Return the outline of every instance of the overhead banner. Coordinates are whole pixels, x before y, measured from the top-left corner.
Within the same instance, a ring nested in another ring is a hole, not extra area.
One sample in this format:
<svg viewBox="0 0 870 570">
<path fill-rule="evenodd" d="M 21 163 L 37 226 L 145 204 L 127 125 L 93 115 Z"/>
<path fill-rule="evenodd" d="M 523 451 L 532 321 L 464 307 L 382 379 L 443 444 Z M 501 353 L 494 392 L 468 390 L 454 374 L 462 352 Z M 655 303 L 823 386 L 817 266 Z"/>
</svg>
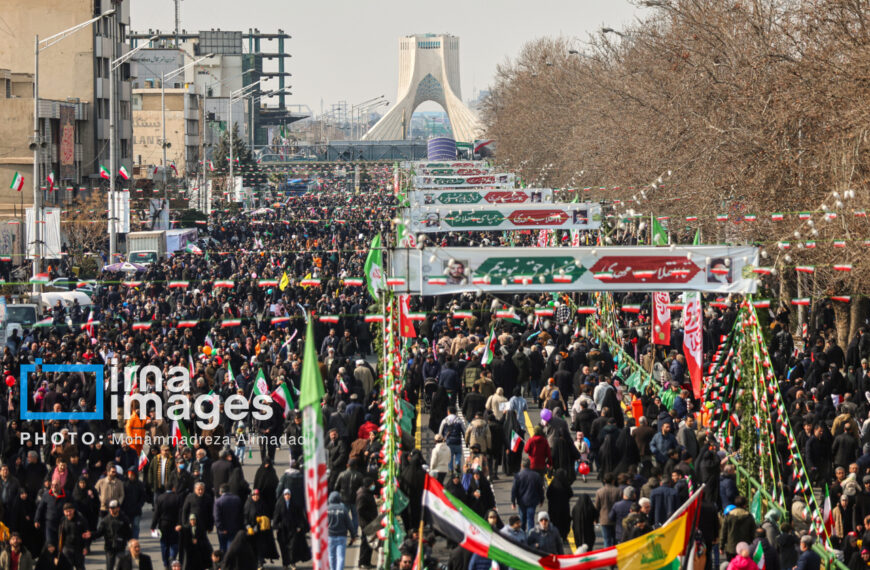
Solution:
<svg viewBox="0 0 870 570">
<path fill-rule="evenodd" d="M 445 191 L 436 189 L 428 190 L 417 190 L 409 193 L 411 206 L 473 205 L 480 204 L 514 204 L 537 203 L 551 203 L 553 199 L 553 190 L 548 188 L 528 189 L 518 190 L 455 190 Z"/>
<path fill-rule="evenodd" d="M 415 174 L 422 176 L 475 176 L 484 175 L 492 173 L 492 167 L 481 165 L 482 166 L 468 167 L 444 168 L 422 168 L 415 170 Z"/>
<path fill-rule="evenodd" d="M 419 161 L 408 165 L 416 171 L 423 169 L 451 169 L 488 167 L 485 162 L 477 161 Z"/>
<path fill-rule="evenodd" d="M 499 173 L 497 174 L 492 174 L 469 176 L 415 176 L 413 179 L 413 186 L 418 189 L 431 188 L 462 188 L 485 187 L 489 186 L 494 187 L 514 187 L 515 175 L 512 173 Z"/>
<path fill-rule="evenodd" d="M 593 203 L 563 203 L 539 204 L 531 203 L 526 205 L 508 206 L 490 206 L 483 204 L 479 208 L 463 209 L 452 206 L 426 206 L 409 210 L 410 228 L 412 232 L 432 233 L 448 231 L 465 230 L 481 231 L 488 230 L 572 229 L 595 230 L 601 227 L 601 205 Z"/>
<path fill-rule="evenodd" d="M 449 248 L 397 249 L 392 252 L 389 280 L 396 292 L 435 295 L 479 291 L 495 293 L 571 291 L 695 291 L 711 293 L 755 293 L 757 286 L 755 269 L 759 260 L 759 249 L 754 247 L 687 246 L 673 248 L 640 247 L 524 248 Z"/>
</svg>

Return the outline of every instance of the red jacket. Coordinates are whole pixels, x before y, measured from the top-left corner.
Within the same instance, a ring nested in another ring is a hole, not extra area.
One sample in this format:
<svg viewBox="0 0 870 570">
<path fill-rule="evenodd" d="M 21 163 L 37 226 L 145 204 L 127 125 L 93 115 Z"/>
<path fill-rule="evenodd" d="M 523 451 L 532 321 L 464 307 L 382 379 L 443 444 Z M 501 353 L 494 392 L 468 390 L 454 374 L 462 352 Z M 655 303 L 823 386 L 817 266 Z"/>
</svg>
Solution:
<svg viewBox="0 0 870 570">
<path fill-rule="evenodd" d="M 535 435 L 529 439 L 525 446 L 524 450 L 530 459 L 530 468 L 534 470 L 544 470 L 548 468 L 552 465 L 552 456 L 550 446 L 546 437 L 539 435 Z"/>
</svg>

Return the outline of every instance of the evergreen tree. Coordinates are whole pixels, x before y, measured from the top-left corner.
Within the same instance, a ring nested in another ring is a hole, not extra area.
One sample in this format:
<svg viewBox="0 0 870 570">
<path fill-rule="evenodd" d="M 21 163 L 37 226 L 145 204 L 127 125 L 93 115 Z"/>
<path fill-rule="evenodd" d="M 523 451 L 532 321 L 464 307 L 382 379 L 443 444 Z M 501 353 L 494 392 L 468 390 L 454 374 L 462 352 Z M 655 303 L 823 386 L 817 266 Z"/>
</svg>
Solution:
<svg viewBox="0 0 870 570">
<path fill-rule="evenodd" d="M 252 157 L 251 152 L 244 140 L 239 135 L 238 128 L 238 124 L 234 123 L 232 128 L 233 146 L 233 157 L 234 161 L 238 159 L 237 165 L 249 165 L 255 162 Z M 228 168 L 229 164 L 228 161 L 230 148 L 229 129 L 222 132 L 218 145 L 215 150 L 213 157 L 215 168 Z"/>
</svg>

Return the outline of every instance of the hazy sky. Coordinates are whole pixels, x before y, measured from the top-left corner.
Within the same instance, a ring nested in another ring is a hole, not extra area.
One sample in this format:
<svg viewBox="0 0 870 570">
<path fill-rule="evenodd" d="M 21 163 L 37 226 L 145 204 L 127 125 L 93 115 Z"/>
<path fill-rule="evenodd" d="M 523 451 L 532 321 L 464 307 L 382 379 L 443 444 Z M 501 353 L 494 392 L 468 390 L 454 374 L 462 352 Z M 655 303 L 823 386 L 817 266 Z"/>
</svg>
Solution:
<svg viewBox="0 0 870 570">
<path fill-rule="evenodd" d="M 397 96 L 398 37 L 418 33 L 449 33 L 460 37 L 462 97 L 467 100 L 490 84 L 497 64 L 517 54 L 523 44 L 538 37 L 562 35 L 581 39 L 603 26 L 618 28 L 642 13 L 627 0 L 482 0 L 475 1 L 433 0 L 307 0 L 182 0 L 181 5 L 181 27 L 189 31 L 206 29 L 275 31 L 279 28 L 290 34 L 288 66 L 293 94 L 288 103 L 309 105 L 315 113 L 341 100 L 354 104 L 384 94 L 392 104 Z M 174 28 L 174 0 L 131 0 L 131 28 L 142 33 L 150 28 L 168 32 Z"/>
</svg>

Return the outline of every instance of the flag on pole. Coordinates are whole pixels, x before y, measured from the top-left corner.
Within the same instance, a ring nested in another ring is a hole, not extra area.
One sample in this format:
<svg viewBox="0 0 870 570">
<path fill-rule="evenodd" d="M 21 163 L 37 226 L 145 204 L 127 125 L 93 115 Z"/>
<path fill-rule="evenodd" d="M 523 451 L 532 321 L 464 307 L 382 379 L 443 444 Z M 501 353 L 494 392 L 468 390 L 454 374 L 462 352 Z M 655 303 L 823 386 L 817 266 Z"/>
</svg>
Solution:
<svg viewBox="0 0 870 570">
<path fill-rule="evenodd" d="M 823 523 L 826 536 L 826 541 L 828 541 L 832 535 L 834 527 L 831 498 L 830 497 L 828 486 L 826 484 L 825 491 L 825 500 L 823 504 Z"/>
<path fill-rule="evenodd" d="M 703 316 L 699 292 L 690 292 L 685 294 L 685 305 L 683 313 L 684 325 L 684 336 L 683 347 L 695 399 L 700 399 L 702 395 L 701 383 L 702 379 L 702 353 L 703 349 L 702 328 Z"/>
<path fill-rule="evenodd" d="M 269 395 L 268 385 L 262 367 L 258 372 L 253 390 L 253 394 L 258 395 Z"/>
<path fill-rule="evenodd" d="M 188 355 L 188 360 L 190 376 L 192 379 L 195 375 L 195 364 L 190 350 L 189 348 Z"/>
<path fill-rule="evenodd" d="M 138 471 L 142 471 L 145 466 L 149 463 L 149 460 L 147 455 L 145 452 L 144 447 L 140 453 L 138 464 Z"/>
<path fill-rule="evenodd" d="M 171 162 L 170 164 L 170 168 L 173 172 L 175 177 L 178 177 L 178 171 L 174 162 Z"/>
<path fill-rule="evenodd" d="M 186 246 L 185 250 L 187 253 L 191 253 L 195 255 L 202 255 L 203 253 L 202 249 L 192 243 L 190 243 Z"/>
<path fill-rule="evenodd" d="M 9 188 L 21 192 L 23 187 L 24 182 L 24 178 L 19 172 L 15 172 L 11 183 Z"/>
<path fill-rule="evenodd" d="M 286 272 L 287 271 L 284 271 L 279 283 L 278 288 L 279 286 L 280 291 L 283 291 L 289 286 L 290 282 L 289 278 Z"/>
<path fill-rule="evenodd" d="M 699 227 L 696 231 L 693 241 L 693 245 L 701 245 L 700 229 Z"/>
<path fill-rule="evenodd" d="M 671 335 L 671 324 L 670 295 L 666 292 L 655 292 L 653 295 L 654 304 L 653 311 L 654 320 L 653 327 L 653 336 L 654 344 L 667 346 L 670 345 Z"/>
<path fill-rule="evenodd" d="M 176 418 L 173 420 L 172 427 L 172 437 L 173 445 L 177 447 L 180 443 L 186 445 L 188 440 L 189 436 L 188 432 L 184 423 Z"/>
<path fill-rule="evenodd" d="M 399 295 L 399 304 L 400 310 L 399 314 L 400 328 L 400 336 L 404 338 L 416 338 L 417 336 L 413 323 L 410 317 L 410 309 L 409 305 L 410 301 L 410 295 L 406 294 L 402 295 Z"/>
<path fill-rule="evenodd" d="M 94 319 L 93 309 L 91 309 L 89 313 L 88 319 L 86 324 L 84 328 L 86 332 L 88 337 L 91 338 L 94 336 L 96 323 Z"/>
<path fill-rule="evenodd" d="M 46 179 L 49 185 L 49 191 L 53 191 L 55 189 L 55 185 L 56 179 L 55 174 L 52 170 L 48 175 Z"/>
<path fill-rule="evenodd" d="M 130 175 L 125 166 L 121 165 L 119 169 L 119 175 L 126 181 L 130 180 Z"/>
<path fill-rule="evenodd" d="M 512 452 L 517 453 L 522 447 L 523 441 L 521 437 L 516 432 L 512 430 L 511 440 L 510 447 Z"/>
<path fill-rule="evenodd" d="M 753 554 L 752 558 L 759 570 L 765 570 L 765 561 L 761 542 L 759 541 Z"/>
<path fill-rule="evenodd" d="M 286 382 L 282 382 L 271 394 L 272 399 L 283 407 L 285 419 L 293 408 L 293 402 L 290 390 Z"/>
<path fill-rule="evenodd" d="M 668 241 L 668 235 L 665 229 L 655 216 L 651 216 L 651 242 L 653 246 L 660 246 L 667 245 Z"/>
<path fill-rule="evenodd" d="M 327 502 L 328 492 L 324 429 L 321 405 L 324 392 L 324 388 L 318 365 L 313 326 L 313 318 L 308 316 L 301 382 L 301 395 L 299 404 L 302 411 L 303 451 L 306 494 L 306 509 L 311 535 L 311 545 L 313 566 L 314 570 L 329 570 L 327 541 L 328 537 Z M 367 270 L 366 275 L 371 275 Z"/>
<path fill-rule="evenodd" d="M 485 367 L 493 361 L 494 357 L 494 353 L 496 345 L 496 337 L 494 333 L 494 327 L 491 327 L 491 330 L 485 344 L 484 352 L 481 358 L 481 365 Z"/>
<path fill-rule="evenodd" d="M 99 166 L 99 176 L 104 179 L 109 180 L 111 179 L 111 174 L 109 170 L 105 168 L 101 163 Z"/>
<path fill-rule="evenodd" d="M 369 292 L 373 298 L 377 298 L 380 290 L 385 287 L 385 281 L 383 271 L 383 267 L 381 245 L 381 236 L 379 232 L 373 239 L 364 266 L 364 271 L 367 282 Z"/>
</svg>

